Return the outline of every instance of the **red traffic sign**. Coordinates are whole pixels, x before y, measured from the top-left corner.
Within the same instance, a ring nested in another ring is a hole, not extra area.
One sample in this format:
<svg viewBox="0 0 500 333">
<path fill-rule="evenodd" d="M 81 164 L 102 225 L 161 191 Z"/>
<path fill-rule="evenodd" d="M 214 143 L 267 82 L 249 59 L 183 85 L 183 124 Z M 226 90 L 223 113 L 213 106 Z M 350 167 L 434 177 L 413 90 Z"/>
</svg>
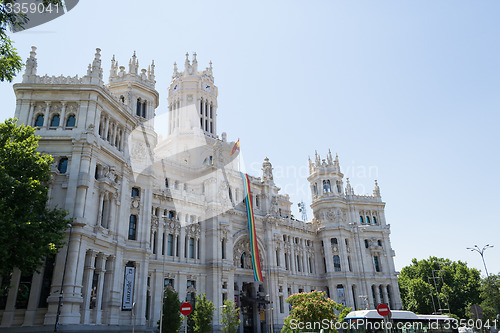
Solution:
<svg viewBox="0 0 500 333">
<path fill-rule="evenodd" d="M 192 313 L 192 305 L 190 303 L 186 302 L 185 302 L 181 304 L 180 311 L 182 315 L 187 316 Z"/>
<path fill-rule="evenodd" d="M 391 311 L 390 310 L 388 305 L 383 303 L 382 303 L 377 306 L 377 311 L 380 316 L 385 317 L 389 315 Z"/>
</svg>

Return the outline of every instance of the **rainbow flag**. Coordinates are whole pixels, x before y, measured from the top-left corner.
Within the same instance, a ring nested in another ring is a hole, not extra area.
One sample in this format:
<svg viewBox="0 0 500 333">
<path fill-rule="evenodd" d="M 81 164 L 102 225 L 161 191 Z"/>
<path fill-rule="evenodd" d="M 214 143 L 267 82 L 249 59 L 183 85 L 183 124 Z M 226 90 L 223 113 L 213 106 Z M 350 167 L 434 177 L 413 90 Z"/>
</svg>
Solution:
<svg viewBox="0 0 500 333">
<path fill-rule="evenodd" d="M 255 221 L 253 211 L 253 207 L 251 197 L 250 181 L 249 180 L 248 175 L 240 172 L 243 180 L 244 190 L 244 194 L 246 205 L 248 221 L 250 240 L 251 253 L 254 276 L 255 281 L 263 282 L 263 280 L 260 262 L 256 232 L 255 227 Z"/>
<path fill-rule="evenodd" d="M 230 155 L 232 155 L 236 152 L 235 151 L 240 149 L 239 138 L 233 147 L 231 151 Z"/>
</svg>

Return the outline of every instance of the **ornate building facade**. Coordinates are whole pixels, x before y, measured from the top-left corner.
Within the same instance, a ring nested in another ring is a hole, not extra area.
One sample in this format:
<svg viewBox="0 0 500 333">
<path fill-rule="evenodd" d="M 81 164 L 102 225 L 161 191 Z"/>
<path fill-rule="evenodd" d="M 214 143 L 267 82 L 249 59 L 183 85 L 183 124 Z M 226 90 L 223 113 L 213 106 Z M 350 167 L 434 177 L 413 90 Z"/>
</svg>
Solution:
<svg viewBox="0 0 500 333">
<path fill-rule="evenodd" d="M 32 328 L 36 331 L 52 331 L 60 307 L 60 329 L 116 331 L 152 331 L 160 316 L 163 289 L 169 285 L 178 292 L 181 300 L 192 300 L 197 293 L 205 293 L 215 306 L 214 329 L 218 330 L 222 303 L 226 299 L 234 299 L 241 308 L 241 332 L 269 332 L 271 323 L 278 329 L 290 311 L 286 298 L 293 293 L 323 290 L 333 299 L 356 309 L 373 308 L 379 303 L 388 303 L 392 309 L 400 309 L 401 305 L 390 239 L 390 228 L 386 221 L 379 188 L 376 182 L 372 197 L 356 195 L 340 170 L 339 159 L 328 152 L 324 160 L 317 154 L 309 162 L 313 217 L 310 222 L 292 219 L 289 196 L 280 192 L 273 179 L 273 168 L 267 157 L 262 164 L 262 176 L 249 176 L 264 282 L 254 282 L 251 260 L 248 226 L 238 154 L 230 154 L 235 142 L 228 142 L 226 133 L 217 134 L 218 89 L 214 84 L 212 65 L 199 71 L 196 55 L 186 57 L 183 72 L 175 65 L 168 93 L 169 123 L 168 136 L 160 141 L 154 129 L 155 110 L 159 103 L 159 94 L 155 89 L 155 65 L 140 70 L 135 52 L 129 62 L 128 71 L 113 58 L 108 83 L 104 84 L 99 48 L 84 77 L 38 76 L 35 47 L 27 61 L 22 83 L 14 85 L 17 102 L 15 114 L 19 122 L 36 127 L 36 134 L 40 136 L 40 151 L 55 156 L 50 187 L 50 205 L 65 208 L 74 219 L 72 227 L 67 231 L 68 243 L 55 258 L 48 258 L 38 274 L 26 275 L 17 270 L 1 279 L 0 326 L 6 332 Z"/>
</svg>

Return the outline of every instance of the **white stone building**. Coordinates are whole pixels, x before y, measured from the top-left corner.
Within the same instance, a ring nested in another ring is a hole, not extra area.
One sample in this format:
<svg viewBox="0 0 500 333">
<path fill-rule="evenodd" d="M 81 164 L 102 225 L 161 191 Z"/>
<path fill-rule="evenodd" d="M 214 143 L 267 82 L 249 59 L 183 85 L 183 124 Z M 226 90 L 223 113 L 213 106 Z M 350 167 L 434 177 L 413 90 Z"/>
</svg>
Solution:
<svg viewBox="0 0 500 333">
<path fill-rule="evenodd" d="M 69 242 L 53 260 L 49 259 L 39 273 L 27 276 L 18 270 L 1 279 L 0 300 L 0 330 L 5 331 L 52 331 L 63 289 L 59 330 L 127 331 L 152 331 L 160 316 L 162 289 L 169 284 L 178 292 L 181 300 L 190 300 L 195 293 L 205 293 L 215 306 L 214 329 L 218 327 L 223 299 L 234 299 L 242 307 L 240 332 L 268 332 L 272 321 L 276 332 L 290 311 L 286 299 L 292 293 L 325 290 L 333 300 L 355 308 L 373 308 L 380 302 L 389 303 L 392 309 L 400 309 L 401 305 L 389 234 L 379 187 L 376 182 L 372 197 L 356 195 L 340 170 L 339 160 L 330 153 L 322 160 L 318 154 L 309 163 L 314 219 L 304 222 L 291 218 L 289 195 L 280 193 L 273 180 L 273 169 L 268 159 L 263 162 L 261 177 L 251 176 L 251 187 L 264 283 L 254 282 L 250 254 L 248 224 L 243 201 L 243 186 L 239 168 L 238 152 L 230 155 L 235 142 L 227 142 L 226 134 L 217 135 L 217 88 L 214 84 L 212 65 L 199 71 L 196 55 L 190 60 L 187 54 L 183 72 L 175 66 L 168 93 L 169 119 L 169 135 L 159 142 L 153 126 L 155 112 L 160 100 L 155 87 L 154 62 L 146 69 L 139 70 L 135 53 L 131 59 L 127 71 L 113 59 L 108 85 L 103 80 L 99 48 L 84 77 L 38 76 L 35 47 L 27 61 L 22 83 L 14 85 L 17 102 L 15 114 L 19 122 L 36 127 L 36 134 L 40 136 L 40 151 L 54 155 L 53 179 L 50 185 L 50 205 L 65 208 L 74 219 Z"/>
</svg>

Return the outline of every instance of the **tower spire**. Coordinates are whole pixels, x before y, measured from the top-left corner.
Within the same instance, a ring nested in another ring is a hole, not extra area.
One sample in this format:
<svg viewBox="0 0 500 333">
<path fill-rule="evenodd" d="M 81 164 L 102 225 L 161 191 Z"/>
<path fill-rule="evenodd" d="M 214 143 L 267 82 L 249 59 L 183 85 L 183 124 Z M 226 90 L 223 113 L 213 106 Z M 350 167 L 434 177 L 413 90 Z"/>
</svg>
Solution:
<svg viewBox="0 0 500 333">
<path fill-rule="evenodd" d="M 346 178 L 346 194 L 349 195 L 354 195 L 354 193 L 352 187 L 351 187 L 349 178 Z"/>
<path fill-rule="evenodd" d="M 331 155 L 331 151 L 329 148 L 327 158 L 328 165 L 331 165 L 333 162 L 332 153 Z"/>
<path fill-rule="evenodd" d="M 377 180 L 375 180 L 375 186 L 373 192 L 373 196 L 376 197 L 380 198 L 381 197 L 380 188 L 379 188 Z"/>
<path fill-rule="evenodd" d="M 29 80 L 29 76 L 35 76 L 37 72 L 37 66 L 36 51 L 37 47 L 33 46 L 32 45 L 30 55 L 26 62 L 26 66 L 24 75 L 23 76 L 23 82 L 28 82 Z"/>
<path fill-rule="evenodd" d="M 139 63 L 136 56 L 136 51 L 134 51 L 133 55 L 129 62 L 129 73 L 132 74 L 137 74 L 138 72 Z"/>
<path fill-rule="evenodd" d="M 111 61 L 110 78 L 110 79 L 116 77 L 117 75 L 118 64 L 115 60 L 115 56 L 114 54 Z"/>
</svg>

